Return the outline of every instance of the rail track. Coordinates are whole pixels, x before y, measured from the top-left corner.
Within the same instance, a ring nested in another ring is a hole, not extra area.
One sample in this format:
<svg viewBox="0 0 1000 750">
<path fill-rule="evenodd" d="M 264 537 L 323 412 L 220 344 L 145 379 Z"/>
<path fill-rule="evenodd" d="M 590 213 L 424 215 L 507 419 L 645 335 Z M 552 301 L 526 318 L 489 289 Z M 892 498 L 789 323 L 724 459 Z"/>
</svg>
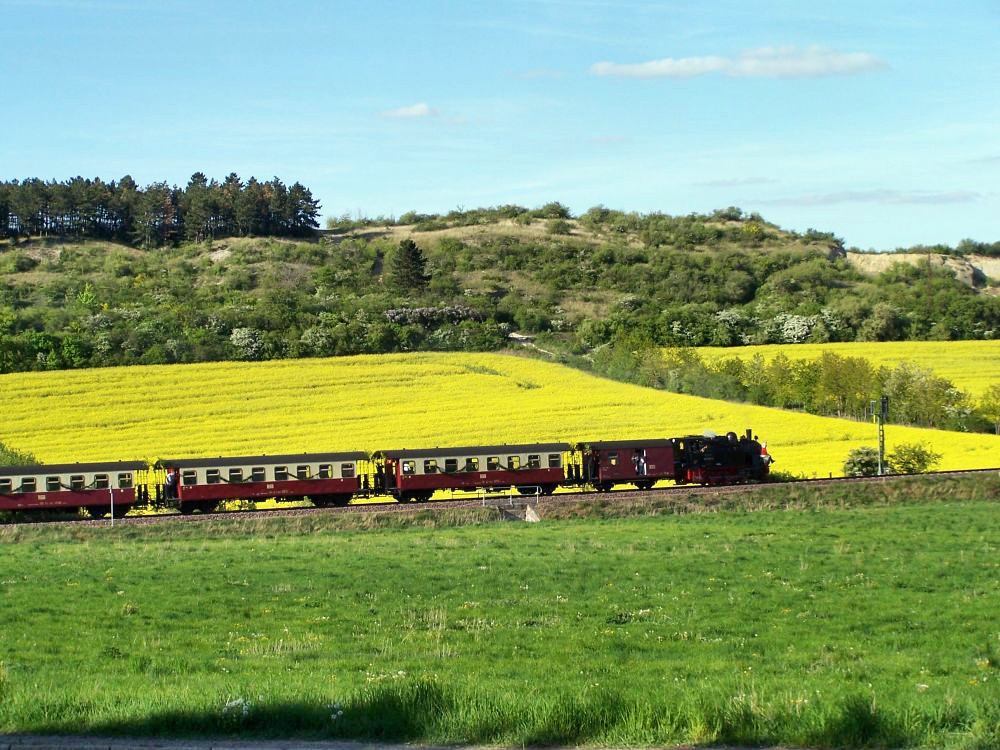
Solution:
<svg viewBox="0 0 1000 750">
<path fill-rule="evenodd" d="M 749 484 L 706 486 L 686 485 L 647 489 L 618 489 L 606 492 L 591 490 L 562 492 L 551 495 L 514 495 L 501 492 L 479 493 L 476 497 L 464 492 L 462 497 L 421 502 L 399 502 L 392 500 L 356 503 L 338 507 L 301 507 L 258 510 L 224 510 L 198 514 L 160 513 L 127 516 L 114 520 L 114 525 L 137 526 L 161 523 L 198 523 L 239 518 L 243 520 L 318 515 L 363 514 L 414 514 L 426 511 L 487 507 L 516 510 L 530 504 L 538 510 L 588 502 L 638 502 L 671 497 L 694 498 L 722 495 L 775 492 L 784 488 L 804 486 L 832 486 L 842 484 L 885 484 L 913 478 L 940 478 L 979 475 L 1000 474 L 1000 467 L 993 468 L 868 477 L 838 477 Z M 109 526 L 111 519 L 88 519 L 54 520 L 39 517 L 15 521 L 7 526 L 45 524 L 83 526 Z"/>
</svg>

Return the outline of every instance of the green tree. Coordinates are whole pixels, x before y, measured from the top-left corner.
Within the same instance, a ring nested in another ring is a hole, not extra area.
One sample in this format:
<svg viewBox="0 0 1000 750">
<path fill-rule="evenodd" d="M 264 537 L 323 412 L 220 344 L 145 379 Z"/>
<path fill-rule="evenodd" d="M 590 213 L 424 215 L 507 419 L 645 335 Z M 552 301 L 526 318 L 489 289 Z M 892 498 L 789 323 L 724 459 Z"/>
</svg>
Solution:
<svg viewBox="0 0 1000 750">
<path fill-rule="evenodd" d="M 183 211 L 184 235 L 186 239 L 199 242 L 212 235 L 212 221 L 215 210 L 213 203 L 213 191 L 210 187 L 206 176 L 199 171 L 192 175 L 181 199 L 181 207 Z"/>
<path fill-rule="evenodd" d="M 0 466 L 28 465 L 32 465 L 38 462 L 32 454 L 14 449 L 0 442 Z"/>
<path fill-rule="evenodd" d="M 844 472 L 845 476 L 875 476 L 878 474 L 879 458 L 878 449 L 868 446 L 852 449 L 849 453 L 844 465 Z"/>
<path fill-rule="evenodd" d="M 426 260 L 420 248 L 410 238 L 401 241 L 389 261 L 389 282 L 391 286 L 400 291 L 421 291 L 426 288 L 430 280 L 430 276 L 426 272 Z"/>
<path fill-rule="evenodd" d="M 986 419 L 993 423 L 996 434 L 1000 436 L 1000 383 L 990 385 L 980 400 L 979 407 L 980 411 Z"/>
<path fill-rule="evenodd" d="M 895 450 L 887 456 L 887 462 L 892 473 L 901 474 L 912 474 L 926 472 L 939 463 L 942 456 L 929 448 L 926 444 L 921 443 L 907 444 L 903 443 L 897 446 Z"/>
</svg>

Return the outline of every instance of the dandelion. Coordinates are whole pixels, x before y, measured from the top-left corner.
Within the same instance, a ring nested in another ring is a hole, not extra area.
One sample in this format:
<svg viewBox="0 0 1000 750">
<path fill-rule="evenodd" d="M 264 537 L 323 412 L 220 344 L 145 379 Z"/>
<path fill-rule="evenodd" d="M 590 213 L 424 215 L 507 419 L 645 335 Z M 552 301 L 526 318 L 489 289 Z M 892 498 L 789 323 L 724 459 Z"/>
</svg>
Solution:
<svg viewBox="0 0 1000 750">
<path fill-rule="evenodd" d="M 227 701 L 222 710 L 222 717 L 230 719 L 238 719 L 242 720 L 248 718 L 252 704 L 247 700 L 243 698 L 237 698 Z"/>
<path fill-rule="evenodd" d="M 327 706 L 328 710 L 330 711 L 331 721 L 335 722 L 341 718 L 344 713 L 342 705 L 338 702 L 336 702 Z"/>
</svg>

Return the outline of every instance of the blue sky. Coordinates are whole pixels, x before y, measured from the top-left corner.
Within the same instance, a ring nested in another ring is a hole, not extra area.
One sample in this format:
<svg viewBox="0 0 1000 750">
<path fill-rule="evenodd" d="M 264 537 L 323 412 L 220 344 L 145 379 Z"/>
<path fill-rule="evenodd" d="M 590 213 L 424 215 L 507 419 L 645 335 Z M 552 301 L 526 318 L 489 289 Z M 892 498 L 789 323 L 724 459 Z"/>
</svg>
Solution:
<svg viewBox="0 0 1000 750">
<path fill-rule="evenodd" d="M 94 177 L 183 184 L 197 170 L 221 180 L 228 173 L 303 182 L 321 201 L 324 215 L 394 215 L 513 203 L 533 207 L 557 199 L 578 214 L 597 204 L 619 209 L 684 214 L 735 205 L 791 229 L 833 231 L 852 247 L 881 249 L 1000 236 L 1000 0 L 730 1 L 672 2 L 589 0 L 242 2 L 202 0 L 0 0 L 0 74 L 4 105 L 0 123 L 0 179 Z"/>
</svg>

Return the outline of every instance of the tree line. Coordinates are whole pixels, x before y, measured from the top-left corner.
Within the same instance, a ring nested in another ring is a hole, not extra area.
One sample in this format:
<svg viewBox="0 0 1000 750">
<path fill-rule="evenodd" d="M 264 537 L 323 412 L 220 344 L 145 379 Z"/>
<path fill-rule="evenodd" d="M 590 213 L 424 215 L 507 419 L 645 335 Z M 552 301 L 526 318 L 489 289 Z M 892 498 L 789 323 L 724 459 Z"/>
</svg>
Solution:
<svg viewBox="0 0 1000 750">
<path fill-rule="evenodd" d="M 694 349 L 679 347 L 662 350 L 635 336 L 622 336 L 593 354 L 593 370 L 615 379 L 689 395 L 804 411 L 813 414 L 861 420 L 871 418 L 871 404 L 883 395 L 889 396 L 889 422 L 900 424 L 969 432 L 1000 432 L 1000 385 L 994 386 L 977 399 L 957 388 L 951 381 L 935 375 L 932 371 L 904 362 L 892 367 L 877 367 L 863 357 L 841 356 L 828 351 L 813 359 L 792 359 L 780 353 L 769 360 L 758 354 L 748 360 L 735 356 L 705 362 Z"/>
<path fill-rule="evenodd" d="M 108 182 L 98 178 L 75 177 L 62 181 L 46 181 L 36 178 L 0 182 L 0 239 L 39 236 L 67 239 L 99 239 L 151 247 L 230 236 L 262 235 L 296 237 L 309 236 L 318 225 L 319 202 L 313 198 L 310 190 L 297 181 L 288 187 L 277 177 L 264 183 L 252 177 L 245 182 L 235 173 L 229 174 L 221 183 L 196 171 L 183 189 L 157 181 L 141 189 L 130 175 Z"/>
</svg>

